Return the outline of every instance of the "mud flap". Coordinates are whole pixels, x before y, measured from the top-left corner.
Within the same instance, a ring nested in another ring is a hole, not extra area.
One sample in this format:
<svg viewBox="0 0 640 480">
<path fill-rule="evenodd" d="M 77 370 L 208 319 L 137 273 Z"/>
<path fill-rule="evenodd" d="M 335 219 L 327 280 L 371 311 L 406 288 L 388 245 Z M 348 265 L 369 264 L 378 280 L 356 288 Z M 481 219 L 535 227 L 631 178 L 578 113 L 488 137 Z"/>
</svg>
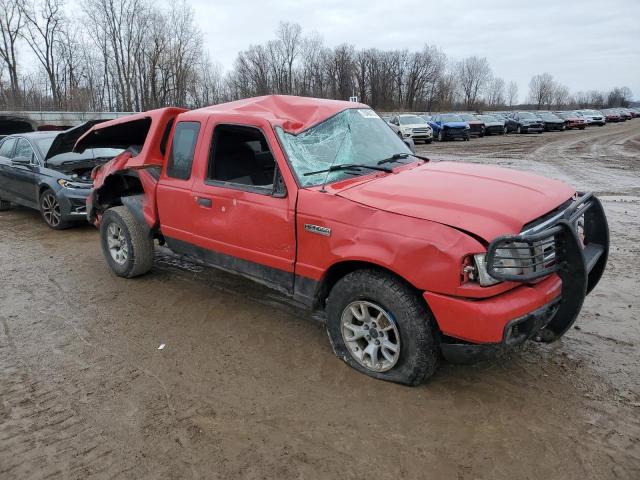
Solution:
<svg viewBox="0 0 640 480">
<path fill-rule="evenodd" d="M 136 220 L 141 226 L 145 232 L 146 235 L 150 235 L 150 229 L 145 219 L 143 209 L 144 194 L 139 194 L 135 195 L 125 196 L 121 197 L 122 204 L 129 210 Z"/>
</svg>

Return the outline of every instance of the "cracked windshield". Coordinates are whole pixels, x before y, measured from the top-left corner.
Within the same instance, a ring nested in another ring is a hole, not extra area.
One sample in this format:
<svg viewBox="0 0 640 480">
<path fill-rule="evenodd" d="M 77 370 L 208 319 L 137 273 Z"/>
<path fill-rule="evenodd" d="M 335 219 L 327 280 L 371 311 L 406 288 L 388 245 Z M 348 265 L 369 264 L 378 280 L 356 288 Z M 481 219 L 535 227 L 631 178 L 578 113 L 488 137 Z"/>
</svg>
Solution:
<svg viewBox="0 0 640 480">
<path fill-rule="evenodd" d="M 409 149 L 405 144 L 376 113 L 368 109 L 348 109 L 297 135 L 287 133 L 278 127 L 277 132 L 300 184 L 305 187 L 329 183 L 356 175 L 361 175 L 374 171 L 364 167 L 356 167 L 327 172 L 327 169 L 342 165 L 364 165 L 379 169 L 378 162 L 398 154 L 402 157 L 397 160 L 398 164 L 412 161 L 404 156 L 412 155 Z"/>
</svg>

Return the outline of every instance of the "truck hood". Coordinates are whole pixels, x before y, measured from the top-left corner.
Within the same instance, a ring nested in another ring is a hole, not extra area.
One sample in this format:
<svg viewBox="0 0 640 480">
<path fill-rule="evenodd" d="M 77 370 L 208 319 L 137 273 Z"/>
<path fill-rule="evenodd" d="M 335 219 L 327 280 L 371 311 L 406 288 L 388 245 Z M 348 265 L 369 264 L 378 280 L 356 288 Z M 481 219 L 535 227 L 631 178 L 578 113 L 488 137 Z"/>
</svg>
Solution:
<svg viewBox="0 0 640 480">
<path fill-rule="evenodd" d="M 488 242 L 501 235 L 519 233 L 524 225 L 553 210 L 570 198 L 576 191 L 562 182 L 519 171 L 483 165 L 448 162 L 437 162 L 403 170 L 397 173 L 377 177 L 370 181 L 337 191 L 337 195 L 355 202 L 385 211 L 440 223 L 477 235 Z"/>
</svg>

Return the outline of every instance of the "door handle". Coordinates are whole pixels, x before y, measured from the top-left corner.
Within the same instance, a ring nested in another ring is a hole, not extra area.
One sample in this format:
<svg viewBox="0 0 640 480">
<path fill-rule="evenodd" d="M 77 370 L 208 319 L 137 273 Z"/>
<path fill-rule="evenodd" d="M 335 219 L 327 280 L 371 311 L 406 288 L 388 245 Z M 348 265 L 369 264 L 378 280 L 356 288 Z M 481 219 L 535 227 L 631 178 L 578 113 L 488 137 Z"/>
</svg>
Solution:
<svg viewBox="0 0 640 480">
<path fill-rule="evenodd" d="M 202 197 L 196 196 L 196 202 L 201 206 L 207 208 L 211 208 L 213 203 L 211 199 L 209 198 Z"/>
</svg>

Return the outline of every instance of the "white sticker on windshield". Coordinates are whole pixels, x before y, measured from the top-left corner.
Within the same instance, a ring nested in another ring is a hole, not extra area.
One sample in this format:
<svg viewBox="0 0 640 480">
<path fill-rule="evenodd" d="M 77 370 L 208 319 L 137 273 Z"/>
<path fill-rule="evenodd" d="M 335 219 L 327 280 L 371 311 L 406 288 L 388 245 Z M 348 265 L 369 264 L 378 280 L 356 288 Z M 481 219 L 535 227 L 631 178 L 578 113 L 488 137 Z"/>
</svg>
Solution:
<svg viewBox="0 0 640 480">
<path fill-rule="evenodd" d="M 362 117 L 367 118 L 379 118 L 378 116 L 373 110 L 369 109 L 358 109 L 358 111 Z"/>
</svg>

